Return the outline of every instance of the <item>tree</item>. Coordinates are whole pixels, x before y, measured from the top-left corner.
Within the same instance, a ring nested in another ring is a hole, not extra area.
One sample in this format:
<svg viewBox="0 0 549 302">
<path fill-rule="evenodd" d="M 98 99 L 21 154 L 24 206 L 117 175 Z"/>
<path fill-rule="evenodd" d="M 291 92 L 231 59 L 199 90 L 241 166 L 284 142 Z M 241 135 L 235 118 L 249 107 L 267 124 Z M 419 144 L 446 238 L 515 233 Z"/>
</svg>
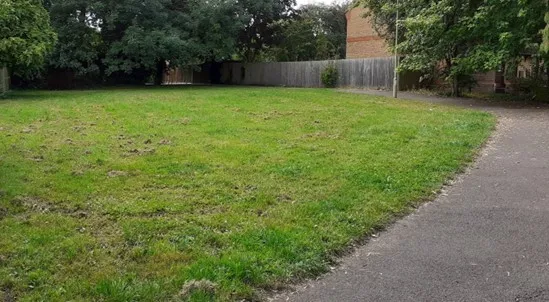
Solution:
<svg viewBox="0 0 549 302">
<path fill-rule="evenodd" d="M 97 11 L 101 26 L 101 36 L 107 47 L 104 61 L 106 75 L 113 77 L 118 81 L 135 82 L 144 82 L 149 76 L 154 75 L 155 83 L 160 84 L 168 60 L 176 65 L 191 61 L 194 46 L 188 38 L 188 5 L 187 1 L 137 0 L 102 0 L 97 7 Z"/>
<path fill-rule="evenodd" d="M 104 47 L 99 27 L 100 23 L 94 10 L 94 1 L 84 0 L 49 0 L 43 4 L 49 11 L 52 24 L 58 35 L 58 41 L 52 53 L 48 56 L 47 63 L 48 67 L 56 69 L 67 70 L 71 70 L 79 76 L 88 76 L 93 75 L 98 76 L 102 68 L 101 59 L 104 55 L 102 51 Z"/>
<path fill-rule="evenodd" d="M 0 66 L 5 66 L 11 69 L 15 73 L 19 75 L 23 75 L 33 71 L 42 66 L 45 57 L 52 48 L 56 40 L 56 34 L 51 28 L 47 12 L 44 8 L 39 0 L 0 0 Z"/>
<path fill-rule="evenodd" d="M 546 26 L 543 31 L 543 40 L 542 49 L 545 53 L 549 54 L 549 13 L 548 11 L 545 15 Z"/>
<path fill-rule="evenodd" d="M 325 38 L 326 42 L 320 41 L 317 43 L 328 43 L 333 48 L 323 55 L 317 55 L 317 59 L 340 59 L 345 58 L 346 54 L 347 24 L 346 14 L 349 7 L 349 1 L 344 1 L 339 3 L 335 2 L 329 5 L 318 4 L 316 5 L 306 5 L 300 9 L 300 14 L 305 19 L 311 20 L 315 25 L 315 34 L 320 37 L 319 41 Z M 319 49 L 319 53 L 321 53 L 322 49 Z"/>
<path fill-rule="evenodd" d="M 280 29 L 280 21 L 289 18 L 295 4 L 295 0 L 240 0 L 238 3 L 238 15 L 244 19 L 244 25 L 240 32 L 238 42 L 239 53 L 243 60 L 250 62 L 256 61 L 259 57 L 260 53 L 268 47 L 273 45 L 275 40 L 274 38 L 276 34 Z"/>
<path fill-rule="evenodd" d="M 106 74 L 117 79 L 126 79 L 131 78 L 137 81 L 142 81 L 153 74 L 156 84 L 160 84 L 166 69 L 167 61 L 172 66 L 179 66 L 198 65 L 209 60 L 216 60 L 231 56 L 235 51 L 238 32 L 243 26 L 243 17 L 238 14 L 236 2 L 228 0 L 213 0 L 209 1 L 187 0 L 101 0 L 97 7 L 97 14 L 100 20 L 101 35 L 107 49 L 103 62 L 106 68 Z"/>
<path fill-rule="evenodd" d="M 277 61 L 301 61 L 335 59 L 345 58 L 346 49 L 346 27 L 347 23 L 345 14 L 347 5 L 343 4 L 333 4 L 331 5 L 308 5 L 294 11 L 289 18 L 279 21 L 277 25 L 277 30 L 274 36 L 272 45 L 262 53 L 262 59 L 268 61 L 272 60 Z"/>
<path fill-rule="evenodd" d="M 453 1 L 447 0 L 432 1 L 422 0 L 402 0 L 398 9 L 401 15 L 401 33 L 399 51 L 405 55 L 401 65 L 403 70 L 428 71 L 442 66 L 444 77 L 452 83 L 452 91 L 454 95 L 460 95 L 460 83 L 468 82 L 474 73 L 496 69 L 508 60 L 518 57 L 534 44 L 539 45 L 540 22 L 546 9 L 546 4 L 538 0 L 457 0 Z M 363 0 L 362 4 L 368 8 L 378 31 L 393 45 L 396 20 L 396 1 L 388 3 L 380 0 Z"/>
<path fill-rule="evenodd" d="M 547 2 L 538 0 L 523 0 L 519 1 L 511 0 L 484 0 L 483 4 L 479 9 L 471 23 L 472 34 L 483 41 L 476 48 L 478 53 L 494 54 L 500 61 L 504 69 L 512 68 L 506 73 L 512 81 L 516 76 L 516 70 L 515 66 L 527 56 L 532 57 L 533 66 L 530 80 L 537 85 L 542 83 L 543 74 L 549 65 L 546 57 L 542 51 L 542 30 L 545 25 L 544 14 L 549 8 Z M 479 56 L 478 60 L 484 60 L 485 56 Z"/>
<path fill-rule="evenodd" d="M 194 21 L 191 32 L 191 36 L 195 38 L 194 42 L 200 46 L 197 58 L 200 62 L 219 61 L 227 60 L 232 58 L 238 50 L 238 38 L 240 31 L 244 28 L 248 21 L 247 17 L 239 14 L 239 4 L 235 1 L 219 0 L 213 1 L 202 1 L 191 10 L 190 15 L 190 19 Z"/>
<path fill-rule="evenodd" d="M 272 46 L 261 53 L 261 61 L 276 61 L 280 62 L 293 61 L 303 61 L 312 60 L 316 57 L 317 51 L 317 37 L 315 36 L 314 23 L 308 19 L 297 18 L 292 20 L 285 20 L 278 25 L 279 29 L 275 37 L 275 41 Z"/>
</svg>

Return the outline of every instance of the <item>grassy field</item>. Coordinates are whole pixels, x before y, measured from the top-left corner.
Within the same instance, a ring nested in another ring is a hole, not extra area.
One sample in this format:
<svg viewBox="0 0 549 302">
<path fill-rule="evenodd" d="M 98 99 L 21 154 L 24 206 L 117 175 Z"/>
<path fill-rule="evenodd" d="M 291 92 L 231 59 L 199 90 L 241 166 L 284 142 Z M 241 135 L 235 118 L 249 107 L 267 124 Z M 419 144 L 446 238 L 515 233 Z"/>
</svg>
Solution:
<svg viewBox="0 0 549 302">
<path fill-rule="evenodd" d="M 489 135 L 496 120 L 488 114 L 425 104 L 321 90 L 269 88 L 204 88 L 132 89 L 62 92 L 17 91 L 7 100 L 0 100 L 0 286 L 0 300 L 39 301 L 95 300 L 102 301 L 193 301 L 261 299 L 261 293 L 295 280 L 321 274 L 355 240 L 362 238 L 429 197 L 470 160 Z"/>
</svg>

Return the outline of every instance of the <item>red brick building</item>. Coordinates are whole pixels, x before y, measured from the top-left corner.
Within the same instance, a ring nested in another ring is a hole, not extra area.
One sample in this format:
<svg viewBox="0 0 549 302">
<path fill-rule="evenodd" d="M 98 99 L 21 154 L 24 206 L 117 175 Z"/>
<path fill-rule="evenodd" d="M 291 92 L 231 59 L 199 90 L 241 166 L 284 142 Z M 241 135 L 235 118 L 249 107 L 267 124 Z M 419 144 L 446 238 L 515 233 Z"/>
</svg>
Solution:
<svg viewBox="0 0 549 302">
<path fill-rule="evenodd" d="M 386 57 L 391 56 L 391 54 L 388 50 L 385 40 L 377 34 L 369 18 L 365 18 L 364 16 L 367 11 L 365 8 L 356 7 L 349 10 L 346 15 L 347 19 L 347 59 L 363 58 Z"/>
</svg>

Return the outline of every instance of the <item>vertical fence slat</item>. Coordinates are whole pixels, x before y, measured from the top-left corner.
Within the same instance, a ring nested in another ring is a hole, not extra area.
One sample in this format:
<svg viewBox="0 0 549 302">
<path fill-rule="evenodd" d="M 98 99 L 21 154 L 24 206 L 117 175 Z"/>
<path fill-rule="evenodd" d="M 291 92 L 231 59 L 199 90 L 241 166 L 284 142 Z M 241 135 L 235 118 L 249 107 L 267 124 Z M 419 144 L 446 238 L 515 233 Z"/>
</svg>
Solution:
<svg viewBox="0 0 549 302">
<path fill-rule="evenodd" d="M 0 96 L 8 92 L 9 88 L 9 82 L 10 84 L 9 75 L 6 67 L 0 67 Z"/>
</svg>

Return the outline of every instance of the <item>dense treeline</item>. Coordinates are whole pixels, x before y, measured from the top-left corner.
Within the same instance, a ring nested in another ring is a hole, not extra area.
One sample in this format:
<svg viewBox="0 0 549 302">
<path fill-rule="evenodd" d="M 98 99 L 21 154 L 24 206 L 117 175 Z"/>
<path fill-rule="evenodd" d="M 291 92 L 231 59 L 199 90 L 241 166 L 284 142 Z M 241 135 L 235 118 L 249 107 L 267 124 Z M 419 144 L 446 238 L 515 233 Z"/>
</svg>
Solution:
<svg viewBox="0 0 549 302">
<path fill-rule="evenodd" d="M 345 58 L 346 24 L 345 13 L 349 4 L 313 5 L 296 8 L 294 0 L 11 0 L 2 0 L 0 4 L 0 66 L 7 66 L 19 84 L 25 84 L 28 79 L 43 82 L 48 79 L 52 86 L 60 86 L 54 81 L 83 85 L 160 82 L 169 62 L 170 66 L 199 66 L 204 63 L 236 60 L 249 62 L 264 61 L 301 61 Z M 534 65 L 528 85 L 549 87 L 549 0 L 400 0 L 398 7 L 396 1 L 372 0 L 356 0 L 353 4 L 367 7 L 378 31 L 392 46 L 395 36 L 396 12 L 399 11 L 399 52 L 405 54 L 401 69 L 423 72 L 425 79 L 447 79 L 456 95 L 471 84 L 474 73 L 492 70 L 508 70 L 507 75 L 512 78 L 514 68 L 526 58 Z"/>
<path fill-rule="evenodd" d="M 529 80 L 536 86 L 549 86 L 549 0 L 400 0 L 398 6 L 396 1 L 372 0 L 357 0 L 357 4 L 367 7 L 377 29 L 394 46 L 396 17 L 399 11 L 399 52 L 406 54 L 402 62 L 402 69 L 420 71 L 426 74 L 432 74 L 434 70 L 441 70 L 437 77 L 450 81 L 454 95 L 459 95 L 462 89 L 471 84 L 471 77 L 474 73 L 495 70 L 508 70 L 507 75 L 509 79 L 516 75 L 512 68 L 525 59 L 531 60 L 534 66 Z"/>
<path fill-rule="evenodd" d="M 302 60 L 342 58 L 345 52 L 346 5 L 314 5 L 296 8 L 294 0 L 53 0 L 7 0 L 1 4 L 0 23 L 2 27 L 2 41 L 0 45 L 0 64 L 8 66 L 20 84 L 24 84 L 28 79 L 37 79 L 84 84 L 130 84 L 151 81 L 160 84 L 168 61 L 171 66 L 199 66 L 204 63 L 231 60 L 253 61 L 288 60 Z M 20 33 L 20 41 L 7 48 L 13 32 L 20 29 L 36 34 L 29 41 L 25 41 L 26 33 Z M 11 20 L 25 14 L 29 15 L 25 24 L 10 24 Z M 19 48 L 34 50 L 34 54 L 22 54 L 20 60 L 15 60 L 11 54 L 21 54 Z"/>
</svg>

